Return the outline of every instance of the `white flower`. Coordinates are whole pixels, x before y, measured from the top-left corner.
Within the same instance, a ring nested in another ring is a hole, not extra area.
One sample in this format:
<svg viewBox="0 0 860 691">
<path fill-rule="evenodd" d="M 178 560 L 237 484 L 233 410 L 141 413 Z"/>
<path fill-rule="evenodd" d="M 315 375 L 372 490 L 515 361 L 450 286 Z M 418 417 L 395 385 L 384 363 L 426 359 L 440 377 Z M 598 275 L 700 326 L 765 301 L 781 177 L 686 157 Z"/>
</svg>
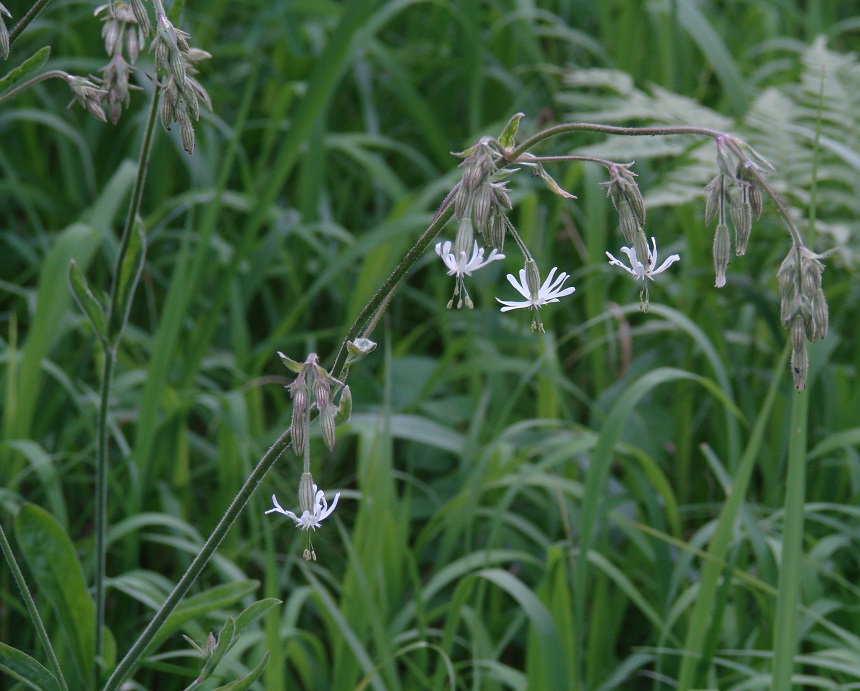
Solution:
<svg viewBox="0 0 860 691">
<path fill-rule="evenodd" d="M 553 280 L 557 267 L 552 267 L 546 279 L 535 295 L 529 291 L 526 269 L 519 270 L 519 283 L 513 274 L 508 274 L 507 278 L 511 285 L 527 300 L 523 301 L 506 301 L 496 298 L 498 302 L 506 306 L 501 308 L 502 312 L 523 308 L 532 308 L 537 309 L 546 304 L 559 301 L 559 298 L 572 294 L 576 289 L 572 286 L 560 289 L 569 276 L 566 272 L 562 272 L 557 279 Z"/>
<path fill-rule="evenodd" d="M 657 256 L 656 239 L 652 237 L 652 249 L 648 249 L 647 266 L 640 261 L 634 248 L 622 247 L 621 251 L 626 254 L 630 263 L 630 268 L 607 251 L 606 254 L 609 258 L 610 265 L 620 267 L 632 275 L 637 280 L 643 280 L 643 286 L 640 292 L 640 309 L 644 312 L 648 312 L 649 302 L 649 292 L 646 278 L 654 281 L 654 276 L 664 271 L 675 262 L 680 260 L 680 256 L 676 254 L 671 255 L 656 269 Z"/>
<path fill-rule="evenodd" d="M 337 504 L 340 495 L 339 491 L 335 496 L 331 506 L 329 507 L 323 491 L 318 489 L 316 484 L 313 485 L 314 501 L 311 510 L 304 510 L 300 518 L 294 513 L 281 507 L 274 494 L 271 496 L 275 507 L 264 512 L 267 514 L 274 512 L 280 513 L 294 520 L 296 526 L 302 530 L 315 530 L 319 527 L 321 522 L 333 512 Z"/>
<path fill-rule="evenodd" d="M 640 261 L 634 248 L 622 247 L 621 251 L 626 254 L 630 263 L 630 268 L 607 251 L 606 254 L 609 258 L 610 265 L 617 266 L 632 274 L 636 280 L 644 280 L 646 278 L 654 280 L 654 276 L 664 271 L 673 263 L 680 260 L 680 256 L 677 253 L 670 256 L 656 269 L 657 256 L 656 239 L 651 237 L 653 250 L 648 250 L 647 265 L 645 265 Z"/>
<path fill-rule="evenodd" d="M 484 257 L 484 248 L 479 248 L 477 241 L 474 241 L 471 257 L 467 257 L 466 251 L 461 251 L 458 258 L 451 251 L 452 241 L 445 241 L 435 245 L 435 250 L 448 268 L 448 274 L 457 278 L 453 297 L 460 297 L 457 306 L 459 310 L 464 302 L 470 310 L 473 306 L 464 285 L 463 276 L 471 276 L 472 272 L 484 267 L 494 261 L 504 259 L 506 255 L 499 253 L 497 249 L 493 249 L 485 260 Z M 453 299 L 448 304 L 449 310 L 453 304 Z"/>
</svg>

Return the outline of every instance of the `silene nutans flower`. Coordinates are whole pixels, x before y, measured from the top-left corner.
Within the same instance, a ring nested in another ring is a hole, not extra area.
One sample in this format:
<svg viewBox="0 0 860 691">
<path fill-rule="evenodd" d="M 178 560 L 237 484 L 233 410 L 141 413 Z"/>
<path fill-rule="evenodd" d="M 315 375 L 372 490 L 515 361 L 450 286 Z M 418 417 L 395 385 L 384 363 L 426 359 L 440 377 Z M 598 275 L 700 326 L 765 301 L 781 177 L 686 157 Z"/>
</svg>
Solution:
<svg viewBox="0 0 860 691">
<path fill-rule="evenodd" d="M 644 282 L 640 294 L 640 309 L 644 312 L 648 312 L 649 300 L 649 292 L 647 279 L 653 281 L 655 276 L 665 271 L 674 263 L 680 260 L 680 254 L 673 254 L 666 258 L 660 266 L 656 268 L 657 260 L 656 238 L 651 237 L 652 247 L 646 248 L 647 256 L 645 264 L 640 259 L 639 254 L 635 248 L 627 247 L 622 247 L 621 251 L 627 256 L 630 266 L 626 265 L 610 253 L 606 252 L 610 265 L 619 267 L 634 277 L 635 280 Z"/>
<path fill-rule="evenodd" d="M 499 303 L 503 305 L 501 312 L 526 308 L 534 310 L 533 320 L 530 328 L 544 334 L 544 328 L 539 313 L 541 307 L 549 303 L 559 302 L 560 298 L 571 294 L 576 290 L 572 285 L 566 288 L 562 287 L 569 277 L 567 273 L 561 272 L 556 279 L 557 266 L 551 269 L 545 281 L 541 284 L 539 270 L 534 260 L 528 259 L 524 268 L 519 270 L 519 280 L 512 274 L 507 274 L 507 281 L 526 299 L 522 301 L 509 301 L 496 298 Z"/>
</svg>

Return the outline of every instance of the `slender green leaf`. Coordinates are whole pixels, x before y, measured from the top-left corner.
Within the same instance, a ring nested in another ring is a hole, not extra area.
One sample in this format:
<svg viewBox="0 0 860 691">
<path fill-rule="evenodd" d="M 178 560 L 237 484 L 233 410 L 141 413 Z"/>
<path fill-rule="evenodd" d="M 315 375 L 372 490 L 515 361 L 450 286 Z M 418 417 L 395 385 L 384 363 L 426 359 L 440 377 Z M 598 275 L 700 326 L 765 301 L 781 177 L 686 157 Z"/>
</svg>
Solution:
<svg viewBox="0 0 860 691">
<path fill-rule="evenodd" d="M 260 676 L 264 671 L 269 658 L 269 652 L 267 651 L 252 671 L 230 683 L 216 688 L 214 691 L 244 691 L 249 688 Z"/>
<path fill-rule="evenodd" d="M 184 624 L 201 616 L 217 610 L 234 604 L 243 598 L 253 593 L 259 585 L 259 581 L 246 581 L 221 584 L 187 598 L 166 620 L 164 624 L 155 636 L 151 645 L 150 650 L 155 647 Z"/>
<path fill-rule="evenodd" d="M 0 670 L 33 688 L 43 691 L 62 691 L 56 678 L 50 671 L 33 658 L 25 653 L 0 642 Z"/>
<path fill-rule="evenodd" d="M 68 275 L 69 283 L 74 297 L 80 308 L 87 317 L 94 330 L 96 335 L 103 343 L 107 343 L 106 321 L 103 306 L 90 290 L 86 278 L 73 258 L 69 264 Z"/>
<path fill-rule="evenodd" d="M 0 96 L 1 96 L 19 84 L 34 76 L 36 72 L 40 70 L 47 61 L 51 51 L 50 46 L 45 46 L 36 51 L 32 56 L 10 71 L 0 79 Z"/>
<path fill-rule="evenodd" d="M 39 593 L 47 599 L 53 607 L 72 652 L 78 679 L 83 682 L 90 680 L 94 670 L 95 648 L 95 607 L 87 587 L 73 544 L 60 524 L 47 512 L 33 504 L 24 504 L 19 511 L 16 523 L 16 536 L 22 553 L 33 575 Z"/>
</svg>

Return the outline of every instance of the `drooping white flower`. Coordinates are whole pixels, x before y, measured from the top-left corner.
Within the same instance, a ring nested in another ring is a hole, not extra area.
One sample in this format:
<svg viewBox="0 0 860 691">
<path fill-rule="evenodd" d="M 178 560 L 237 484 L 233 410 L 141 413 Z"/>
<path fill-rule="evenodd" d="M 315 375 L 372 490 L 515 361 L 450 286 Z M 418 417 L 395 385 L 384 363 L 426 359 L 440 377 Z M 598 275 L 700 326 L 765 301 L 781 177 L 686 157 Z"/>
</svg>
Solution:
<svg viewBox="0 0 860 691">
<path fill-rule="evenodd" d="M 539 308 L 546 304 L 559 301 L 559 298 L 572 294 L 575 290 L 573 286 L 562 288 L 569 276 L 566 272 L 560 273 L 558 277 L 554 278 L 557 267 L 552 268 L 543 284 L 540 283 L 540 275 L 536 264 L 532 259 L 526 261 L 526 267 L 519 271 L 519 282 L 512 273 L 507 275 L 507 280 L 526 299 L 522 301 L 507 301 L 496 298 L 499 303 L 505 306 L 500 311 L 505 312 L 515 309 L 528 308 L 535 309 L 531 329 L 544 333 L 543 324 L 538 312 Z"/>
<path fill-rule="evenodd" d="M 621 251 L 626 254 L 630 263 L 629 267 L 608 252 L 605 253 L 609 258 L 609 265 L 620 267 L 633 276 L 637 280 L 644 281 L 640 294 L 640 309 L 644 312 L 648 312 L 649 302 L 649 291 L 646 279 L 654 280 L 654 276 L 663 272 L 675 262 L 680 260 L 680 256 L 676 254 L 670 255 L 656 270 L 657 256 L 656 239 L 652 237 L 652 249 L 648 249 L 647 264 L 643 264 L 634 248 L 622 247 Z"/>
<path fill-rule="evenodd" d="M 478 242 L 474 241 L 471 256 L 467 256 L 467 251 L 461 251 L 457 257 L 451 250 L 452 246 L 452 241 L 445 241 L 435 245 L 435 250 L 448 268 L 448 275 L 457 277 L 454 293 L 454 297 L 460 296 L 456 307 L 461 308 L 464 302 L 468 308 L 472 308 L 473 304 L 465 288 L 463 280 L 464 276 L 471 276 L 472 272 L 484 267 L 494 261 L 504 259 L 506 255 L 499 253 L 497 249 L 492 249 L 489 255 L 484 260 L 484 248 L 478 246 Z M 453 304 L 453 296 L 447 307 L 451 308 Z"/>
<path fill-rule="evenodd" d="M 519 271 L 520 280 L 518 282 L 513 274 L 508 274 L 507 278 L 511 285 L 524 297 L 526 301 L 507 301 L 497 298 L 497 302 L 506 306 L 501 308 L 502 312 L 523 308 L 532 308 L 537 309 L 546 304 L 559 301 L 559 298 L 572 294 L 576 288 L 572 286 L 562 289 L 561 287 L 570 275 L 563 272 L 553 281 L 557 267 L 552 267 L 546 279 L 537 292 L 533 294 L 529 288 L 525 268 Z"/>
<path fill-rule="evenodd" d="M 670 255 L 658 268 L 654 268 L 657 261 L 657 255 L 656 240 L 652 236 L 652 250 L 648 250 L 647 264 L 643 264 L 638 257 L 635 248 L 623 247 L 620 250 L 627 255 L 630 265 L 629 267 L 608 252 L 605 253 L 609 258 L 610 265 L 617 266 L 632 274 L 636 280 L 644 280 L 646 278 L 654 280 L 654 276 L 663 272 L 675 262 L 680 260 L 680 256 L 677 254 Z"/>
<path fill-rule="evenodd" d="M 321 522 L 333 512 L 337 504 L 340 495 L 339 491 L 335 496 L 331 506 L 328 506 L 323 490 L 319 490 L 314 483 L 313 488 L 314 501 L 311 508 L 303 511 L 300 517 L 291 511 L 283 509 L 274 494 L 271 496 L 275 507 L 264 512 L 267 514 L 274 512 L 282 514 L 292 519 L 298 528 L 306 531 L 311 530 L 315 530 L 320 526 Z"/>
</svg>

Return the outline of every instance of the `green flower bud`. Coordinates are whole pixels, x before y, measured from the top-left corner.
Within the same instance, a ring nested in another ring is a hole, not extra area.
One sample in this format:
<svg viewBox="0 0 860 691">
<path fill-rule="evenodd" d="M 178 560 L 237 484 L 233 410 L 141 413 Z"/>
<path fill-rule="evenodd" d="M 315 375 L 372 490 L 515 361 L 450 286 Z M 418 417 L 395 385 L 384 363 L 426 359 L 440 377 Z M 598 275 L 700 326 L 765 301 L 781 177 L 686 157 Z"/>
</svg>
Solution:
<svg viewBox="0 0 860 691">
<path fill-rule="evenodd" d="M 802 391 L 805 387 L 809 364 L 807 351 L 805 346 L 798 350 L 793 350 L 791 358 L 791 365 L 793 376 L 794 386 L 798 392 Z"/>
<path fill-rule="evenodd" d="M 713 246 L 713 254 L 715 269 L 715 286 L 719 288 L 724 286 L 726 282 L 726 270 L 728 266 L 730 258 L 730 239 L 727 225 L 724 223 L 719 223 L 716 229 Z"/>
</svg>

